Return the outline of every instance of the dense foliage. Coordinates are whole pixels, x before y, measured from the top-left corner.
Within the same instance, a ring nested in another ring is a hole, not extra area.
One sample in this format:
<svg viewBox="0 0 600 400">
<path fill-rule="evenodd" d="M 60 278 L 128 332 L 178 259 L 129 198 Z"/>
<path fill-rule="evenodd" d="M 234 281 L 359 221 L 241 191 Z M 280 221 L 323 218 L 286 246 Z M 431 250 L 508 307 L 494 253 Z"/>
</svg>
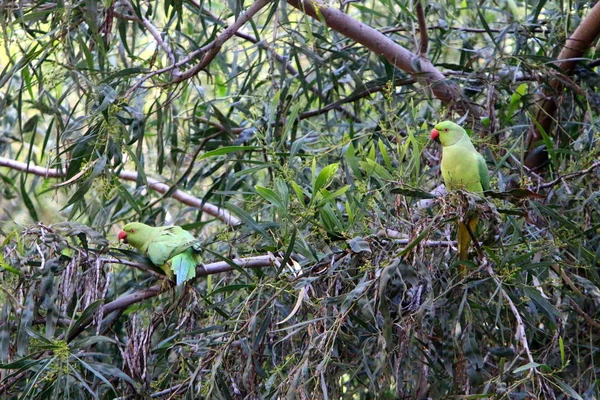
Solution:
<svg viewBox="0 0 600 400">
<path fill-rule="evenodd" d="M 456 394 L 498 398 L 594 398 L 598 393 L 600 318 L 599 117 L 597 51 L 592 46 L 571 72 L 554 61 L 568 37 L 597 9 L 582 1 L 411 2 L 379 1 L 332 3 L 258 0 L 254 2 L 109 0 L 102 2 L 5 2 L 0 5 L 1 46 L 0 59 L 0 241 L 0 393 L 8 398 L 445 398 Z M 116 240 L 119 229 L 128 221 L 180 225 L 202 238 L 204 266 L 197 268 L 201 277 L 185 287 L 173 287 L 149 261 Z M 460 191 L 446 194 L 440 187 L 439 146 L 428 140 L 432 123 L 447 119 L 463 122 L 488 164 L 493 190 L 482 197 Z M 456 219 L 478 213 L 481 227 L 469 262 L 458 263 L 454 240 Z M 550 128 L 542 122 L 544 95 L 557 103 Z M 525 167 L 525 156 L 543 150 L 548 163 Z M 391 48 L 407 58 L 389 58 Z"/>
</svg>

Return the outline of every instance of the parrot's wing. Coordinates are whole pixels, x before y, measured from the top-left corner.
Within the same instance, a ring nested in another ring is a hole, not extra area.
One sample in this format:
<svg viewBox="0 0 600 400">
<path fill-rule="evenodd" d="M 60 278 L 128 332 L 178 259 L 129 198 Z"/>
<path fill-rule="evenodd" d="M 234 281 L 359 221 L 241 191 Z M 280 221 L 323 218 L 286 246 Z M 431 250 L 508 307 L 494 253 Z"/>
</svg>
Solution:
<svg viewBox="0 0 600 400">
<path fill-rule="evenodd" d="M 485 160 L 482 155 L 478 153 L 478 167 L 481 184 L 482 187 L 484 191 L 488 190 L 490 189 L 489 182 L 489 176 L 487 166 Z"/>
<path fill-rule="evenodd" d="M 160 266 L 167 262 L 171 258 L 183 252 L 190 247 L 195 246 L 198 242 L 190 233 L 178 226 L 172 226 L 168 227 L 165 227 L 159 235 L 149 243 L 146 249 L 147 255 L 154 264 Z"/>
</svg>

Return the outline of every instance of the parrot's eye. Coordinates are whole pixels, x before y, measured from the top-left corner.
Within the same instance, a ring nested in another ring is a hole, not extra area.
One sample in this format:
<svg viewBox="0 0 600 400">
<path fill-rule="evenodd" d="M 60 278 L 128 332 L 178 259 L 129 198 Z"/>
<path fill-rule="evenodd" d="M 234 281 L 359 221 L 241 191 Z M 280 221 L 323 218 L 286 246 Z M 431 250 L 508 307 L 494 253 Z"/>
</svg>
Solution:
<svg viewBox="0 0 600 400">
<path fill-rule="evenodd" d="M 445 128 L 444 131 L 447 132 L 448 132 L 448 128 Z"/>
<path fill-rule="evenodd" d="M 135 233 L 135 229 L 131 229 L 130 232 L 131 233 Z"/>
</svg>

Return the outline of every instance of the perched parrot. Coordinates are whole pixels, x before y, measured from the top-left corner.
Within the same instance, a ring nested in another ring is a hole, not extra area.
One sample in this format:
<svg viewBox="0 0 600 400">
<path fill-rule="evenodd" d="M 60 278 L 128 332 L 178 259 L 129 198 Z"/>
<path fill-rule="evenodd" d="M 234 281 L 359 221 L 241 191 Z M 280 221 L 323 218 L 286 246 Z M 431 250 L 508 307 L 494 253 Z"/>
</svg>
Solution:
<svg viewBox="0 0 600 400">
<path fill-rule="evenodd" d="M 452 190 L 462 189 L 470 192 L 479 193 L 489 189 L 489 179 L 487 167 L 483 156 L 477 152 L 465 130 L 454 122 L 445 121 L 437 124 L 431 132 L 431 139 L 440 141 L 442 145 L 441 173 L 447 189 Z M 468 260 L 468 252 L 471 239 L 465 223 L 459 217 L 457 235 L 459 259 Z M 472 232 L 474 232 L 479 218 L 474 216 L 467 222 Z"/>
<path fill-rule="evenodd" d="M 196 276 L 196 266 L 202 262 L 199 255 L 200 249 L 200 242 L 188 232 L 178 226 L 153 227 L 137 222 L 126 224 L 118 236 L 119 241 L 129 244 L 135 248 L 150 259 L 152 263 L 161 268 L 170 279 L 175 273 L 177 285 L 180 285 Z"/>
</svg>

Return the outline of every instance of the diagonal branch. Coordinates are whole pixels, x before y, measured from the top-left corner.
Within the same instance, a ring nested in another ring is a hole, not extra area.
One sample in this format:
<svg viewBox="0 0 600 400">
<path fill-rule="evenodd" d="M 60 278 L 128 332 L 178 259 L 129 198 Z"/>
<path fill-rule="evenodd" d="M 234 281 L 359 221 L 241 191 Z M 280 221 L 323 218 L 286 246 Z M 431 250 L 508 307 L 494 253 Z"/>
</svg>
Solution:
<svg viewBox="0 0 600 400">
<path fill-rule="evenodd" d="M 194 76 L 209 65 L 218 53 L 225 42 L 229 39 L 247 22 L 259 11 L 272 2 L 269 0 L 258 0 L 250 6 L 246 12 L 241 15 L 233 24 L 229 26 L 213 41 L 207 45 L 190 53 L 187 57 L 166 67 L 154 71 L 140 78 L 127 92 L 125 97 L 129 96 L 147 80 L 155 76 L 178 69 L 188 63 L 200 56 L 202 56 L 200 63 L 188 70 L 176 76 L 171 83 L 177 83 L 188 79 Z"/>
<path fill-rule="evenodd" d="M 565 179 L 570 179 L 588 174 L 589 173 L 596 168 L 600 166 L 600 161 L 595 162 L 589 167 L 584 170 L 579 171 L 572 173 L 563 175 L 549 182 L 539 185 L 537 189 L 541 189 L 551 187 L 561 182 Z"/>
<path fill-rule="evenodd" d="M 260 41 L 255 37 L 246 33 L 237 31 L 234 35 L 248 41 L 269 52 L 269 53 L 279 64 L 283 65 L 290 75 L 295 78 L 300 74 L 286 58 L 272 49 L 268 44 L 261 40 Z M 360 119 L 349 111 L 339 105 L 332 107 L 341 112 L 344 116 L 353 120 L 360 123 Z M 310 85 L 309 90 L 323 102 L 325 102 L 324 96 L 317 87 Z M 205 13 L 215 20 L 223 24 L 227 27 L 227 24 L 209 10 L 203 9 L 204 14 Z"/>
<path fill-rule="evenodd" d="M 343 104 L 355 101 L 362 98 L 367 97 L 374 93 L 382 91 L 388 87 L 388 81 L 385 84 L 368 87 L 363 90 L 356 91 L 347 97 L 331 103 L 319 109 L 307 111 L 299 114 L 298 119 L 301 120 L 326 113 L 330 110 L 339 107 Z M 411 85 L 417 81 L 413 79 L 397 79 L 393 82 L 394 86 Z"/>
<path fill-rule="evenodd" d="M 237 20 L 223 31 L 216 39 L 207 46 L 205 46 L 205 53 L 199 64 L 187 71 L 181 74 L 174 82 L 180 82 L 190 78 L 198 73 L 209 65 L 219 52 L 224 43 L 228 40 L 247 22 L 259 11 L 272 2 L 269 0 L 258 0 L 250 6 L 245 13 L 239 16 Z"/>
<path fill-rule="evenodd" d="M 178 189 L 171 194 L 173 198 L 187 205 L 201 209 L 208 214 L 213 216 L 221 220 L 225 223 L 233 227 L 240 225 L 241 221 L 229 212 L 213 204 L 205 202 L 203 200 Z M 65 177 L 66 173 L 57 169 L 41 167 L 10 159 L 4 157 L 0 157 L 0 166 L 7 167 L 16 170 L 47 178 L 61 178 Z M 163 194 L 168 192 L 170 188 L 168 184 L 159 181 L 153 178 L 147 177 L 148 187 L 157 192 Z M 138 177 L 138 173 L 134 171 L 127 171 L 125 170 L 118 173 L 118 177 L 123 180 L 136 182 Z"/>
<path fill-rule="evenodd" d="M 454 103 L 461 109 L 470 113 L 473 117 L 477 118 L 481 115 L 480 108 L 461 97 L 459 87 L 455 84 L 446 80 L 445 76 L 428 60 L 412 53 L 375 29 L 353 18 L 341 11 L 318 0 L 307 1 L 297 0 L 287 0 L 287 3 L 315 19 L 324 22 L 328 27 L 361 44 L 376 54 L 384 57 L 391 63 L 400 69 L 410 74 L 424 85 L 430 87 L 434 95 L 445 103 Z"/>
</svg>

